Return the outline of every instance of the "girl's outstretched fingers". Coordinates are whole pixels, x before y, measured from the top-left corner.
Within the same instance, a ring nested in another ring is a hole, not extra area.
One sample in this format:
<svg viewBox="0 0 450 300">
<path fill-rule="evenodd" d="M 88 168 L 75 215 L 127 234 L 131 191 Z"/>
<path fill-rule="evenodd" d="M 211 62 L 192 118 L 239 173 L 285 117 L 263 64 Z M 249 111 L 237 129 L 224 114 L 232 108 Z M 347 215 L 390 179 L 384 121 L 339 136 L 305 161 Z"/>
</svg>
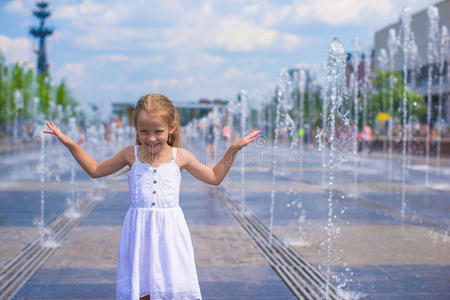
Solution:
<svg viewBox="0 0 450 300">
<path fill-rule="evenodd" d="M 250 143 L 254 141 L 258 137 L 261 132 L 261 130 L 255 130 L 248 135 L 237 141 L 235 145 L 238 149 L 241 149 L 246 146 Z"/>
<path fill-rule="evenodd" d="M 51 121 L 50 122 L 46 122 L 46 124 L 49 129 L 50 130 L 44 130 L 43 132 L 45 133 L 57 135 L 58 131 L 60 132 L 59 128 Z"/>
<path fill-rule="evenodd" d="M 43 133 L 52 134 L 56 136 L 62 143 L 65 143 L 69 141 L 70 139 L 62 133 L 62 132 L 59 127 L 55 125 L 51 120 L 50 122 L 46 122 L 46 124 L 49 129 L 50 130 L 44 130 Z"/>
</svg>

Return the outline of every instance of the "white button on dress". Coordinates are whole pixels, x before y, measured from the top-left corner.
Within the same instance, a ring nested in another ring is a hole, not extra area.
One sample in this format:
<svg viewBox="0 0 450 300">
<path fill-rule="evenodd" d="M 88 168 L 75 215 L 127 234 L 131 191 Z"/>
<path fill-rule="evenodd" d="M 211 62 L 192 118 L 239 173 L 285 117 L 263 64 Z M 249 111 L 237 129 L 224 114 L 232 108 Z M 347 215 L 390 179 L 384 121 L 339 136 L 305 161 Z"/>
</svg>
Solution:
<svg viewBox="0 0 450 300">
<path fill-rule="evenodd" d="M 125 217 L 120 239 L 118 258 L 116 294 L 116 299 L 129 300 L 137 300 L 146 295 L 150 295 L 152 300 L 193 300 L 202 299 L 195 264 L 193 248 L 190 233 L 183 213 L 179 205 L 179 191 L 181 180 L 181 174 L 178 166 L 175 161 L 177 148 L 172 148 L 172 159 L 170 163 L 163 163 L 156 169 L 138 159 L 137 154 L 138 146 L 134 145 L 135 161 L 130 171 L 128 179 L 129 183 L 130 205 Z"/>
</svg>

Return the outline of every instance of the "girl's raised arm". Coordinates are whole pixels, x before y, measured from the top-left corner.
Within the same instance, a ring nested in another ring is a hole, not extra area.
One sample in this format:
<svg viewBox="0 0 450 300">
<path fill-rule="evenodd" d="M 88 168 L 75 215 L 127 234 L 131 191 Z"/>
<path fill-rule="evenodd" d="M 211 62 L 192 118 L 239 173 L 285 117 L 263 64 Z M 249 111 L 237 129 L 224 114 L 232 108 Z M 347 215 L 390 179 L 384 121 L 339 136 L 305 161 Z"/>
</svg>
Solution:
<svg viewBox="0 0 450 300">
<path fill-rule="evenodd" d="M 80 165 L 87 173 L 87 174 L 93 178 L 97 178 L 109 175 L 121 169 L 128 164 L 126 157 L 127 151 L 130 151 L 130 146 L 125 148 L 113 157 L 107 160 L 98 163 L 90 156 L 75 142 L 67 136 L 61 132 L 61 130 L 52 122 L 46 122 L 46 124 L 49 128 L 49 130 L 44 130 L 43 132 L 48 134 L 52 134 L 56 136 L 70 151 L 76 160 Z"/>
<path fill-rule="evenodd" d="M 212 169 L 199 162 L 189 151 L 183 149 L 184 158 L 185 162 L 184 165 L 186 170 L 192 175 L 198 179 L 206 183 L 214 185 L 219 185 L 225 177 L 229 171 L 234 161 L 237 154 L 242 148 L 246 146 L 250 143 L 254 141 L 261 132 L 260 130 L 255 130 L 248 135 L 237 141 L 232 144 L 223 157 L 216 166 Z"/>
</svg>

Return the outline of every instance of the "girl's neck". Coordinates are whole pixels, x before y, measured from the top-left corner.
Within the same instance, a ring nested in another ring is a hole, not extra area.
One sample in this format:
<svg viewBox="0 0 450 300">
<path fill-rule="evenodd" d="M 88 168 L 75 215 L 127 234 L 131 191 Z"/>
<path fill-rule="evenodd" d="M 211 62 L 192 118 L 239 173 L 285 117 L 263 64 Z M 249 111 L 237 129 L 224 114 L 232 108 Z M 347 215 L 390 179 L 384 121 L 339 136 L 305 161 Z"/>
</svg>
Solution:
<svg viewBox="0 0 450 300">
<path fill-rule="evenodd" d="M 161 159 L 166 160 L 164 159 L 170 155 L 167 154 L 171 153 L 171 146 L 167 144 L 166 144 L 157 152 L 151 152 L 147 149 L 141 145 L 138 145 L 138 151 L 139 159 L 142 161 L 148 162 L 152 163 L 156 161 L 160 161 Z M 146 159 L 140 159 L 142 158 L 140 157 L 144 158 Z"/>
</svg>

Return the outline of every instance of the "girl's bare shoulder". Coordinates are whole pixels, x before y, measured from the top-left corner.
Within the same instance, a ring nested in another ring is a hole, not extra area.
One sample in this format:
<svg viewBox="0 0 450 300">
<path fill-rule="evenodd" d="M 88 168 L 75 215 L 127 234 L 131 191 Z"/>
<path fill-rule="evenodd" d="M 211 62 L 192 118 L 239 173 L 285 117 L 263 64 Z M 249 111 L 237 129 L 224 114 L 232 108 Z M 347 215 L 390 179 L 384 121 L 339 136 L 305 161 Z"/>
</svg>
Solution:
<svg viewBox="0 0 450 300">
<path fill-rule="evenodd" d="M 192 159 L 193 155 L 191 152 L 186 149 L 179 147 L 177 147 L 177 154 L 176 161 L 181 170 L 183 170 L 191 159 Z"/>
<path fill-rule="evenodd" d="M 134 145 L 130 145 L 124 148 L 119 152 L 124 158 L 129 166 L 132 167 L 130 166 L 134 163 L 135 159 L 134 149 Z"/>
</svg>

